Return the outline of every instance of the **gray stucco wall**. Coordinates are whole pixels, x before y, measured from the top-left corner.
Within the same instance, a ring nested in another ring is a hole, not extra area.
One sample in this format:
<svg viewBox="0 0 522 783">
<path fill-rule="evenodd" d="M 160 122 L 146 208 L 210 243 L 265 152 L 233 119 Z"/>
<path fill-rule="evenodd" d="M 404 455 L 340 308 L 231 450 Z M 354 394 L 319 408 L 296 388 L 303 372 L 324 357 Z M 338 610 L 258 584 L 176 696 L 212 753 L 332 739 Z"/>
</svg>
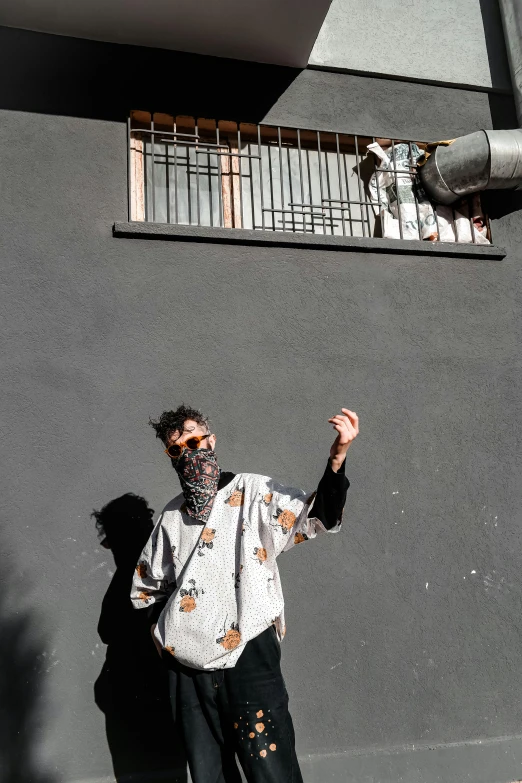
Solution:
<svg viewBox="0 0 522 783">
<path fill-rule="evenodd" d="M 509 193 L 491 203 L 494 239 L 510 249 L 506 261 L 493 262 L 118 239 L 111 237 L 112 222 L 126 219 L 126 128 L 119 111 L 142 103 L 146 82 L 120 82 L 117 75 L 132 54 L 148 72 L 158 54 L 5 30 L 0 33 L 0 57 L 11 76 L 0 88 L 2 310 L 4 314 L 3 397 L 6 407 L 1 445 L 4 461 L 0 636 L 6 664 L 0 674 L 6 726 L 0 746 L 11 767 L 5 781 L 49 783 L 111 780 L 111 764 L 102 714 L 94 704 L 93 687 L 106 654 L 96 630 L 101 603 L 115 569 L 109 552 L 98 545 L 90 512 L 129 491 L 144 496 L 157 513 L 178 488 L 146 420 L 182 399 L 203 407 L 212 417 L 222 464 L 229 469 L 268 473 L 292 484 L 313 488 L 323 468 L 332 436 L 325 420 L 342 404 L 349 404 L 361 417 L 361 435 L 349 455 L 350 492 L 344 531 L 288 553 L 280 561 L 288 609 L 288 635 L 283 647 L 284 666 L 307 783 L 326 780 L 371 783 L 457 781 L 504 783 L 518 776 L 521 761 L 520 532 L 520 215 Z M 262 71 L 253 66 L 250 78 L 270 82 L 256 103 L 270 121 L 289 125 L 428 139 L 513 122 L 512 107 L 480 93 L 431 87 L 419 101 L 418 86 L 316 72 Z M 214 107 L 196 73 L 174 109 Z M 181 60 L 165 55 L 172 68 L 160 71 L 153 90 L 171 111 L 171 73 Z M 252 96 L 227 95 L 226 115 L 254 119 Z M 143 744 L 154 743 L 158 728 L 139 713 Z"/>
<path fill-rule="evenodd" d="M 470 85 L 485 88 L 510 89 L 510 83 L 502 27 L 497 0 L 460 0 L 457 4 L 451 0 L 333 0 L 309 59 L 311 65 L 342 68 L 378 74 L 388 74 L 410 78 Z"/>
</svg>

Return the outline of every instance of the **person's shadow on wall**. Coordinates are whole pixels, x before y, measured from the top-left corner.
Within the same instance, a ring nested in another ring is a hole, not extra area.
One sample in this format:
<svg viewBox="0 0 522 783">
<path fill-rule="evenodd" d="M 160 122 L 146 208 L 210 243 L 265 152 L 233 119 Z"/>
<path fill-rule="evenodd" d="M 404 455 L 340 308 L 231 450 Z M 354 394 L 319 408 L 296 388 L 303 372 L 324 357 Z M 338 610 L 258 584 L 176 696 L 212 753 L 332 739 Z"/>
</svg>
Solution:
<svg viewBox="0 0 522 783">
<path fill-rule="evenodd" d="M 116 570 L 102 603 L 98 632 L 103 643 L 107 645 L 106 660 L 94 687 L 95 701 L 100 710 L 105 714 L 106 732 L 116 779 L 120 783 L 132 781 L 187 783 L 185 755 L 174 722 L 170 706 L 167 674 L 151 638 L 147 612 L 135 610 L 130 602 L 130 592 L 134 569 L 144 546 L 153 529 L 152 517 L 154 513 L 143 497 L 128 493 L 111 501 L 100 510 L 93 513 L 101 543 L 114 554 Z"/>
</svg>

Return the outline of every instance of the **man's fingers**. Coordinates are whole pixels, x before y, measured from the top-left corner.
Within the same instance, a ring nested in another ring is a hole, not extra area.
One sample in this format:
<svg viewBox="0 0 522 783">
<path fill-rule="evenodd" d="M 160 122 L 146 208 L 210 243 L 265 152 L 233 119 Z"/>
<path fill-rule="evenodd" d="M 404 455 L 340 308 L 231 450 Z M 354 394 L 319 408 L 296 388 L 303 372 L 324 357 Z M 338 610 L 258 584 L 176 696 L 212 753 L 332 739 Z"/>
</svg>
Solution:
<svg viewBox="0 0 522 783">
<path fill-rule="evenodd" d="M 359 432 L 359 421 L 358 417 L 356 413 L 345 408 L 342 408 L 343 413 L 349 418 L 352 425 L 357 433 Z"/>
<path fill-rule="evenodd" d="M 338 436 L 343 443 L 354 439 L 358 434 L 359 430 L 357 414 L 345 408 L 342 408 L 343 413 L 337 414 L 328 420 L 338 432 Z"/>
<path fill-rule="evenodd" d="M 336 414 L 338 415 L 333 416 L 331 420 L 333 422 L 348 424 L 352 424 L 351 423 L 348 417 L 340 414 Z"/>
<path fill-rule="evenodd" d="M 353 426 L 348 416 L 344 416 L 340 414 L 335 415 L 337 416 L 332 417 L 329 421 L 331 421 L 331 423 L 336 423 L 349 427 Z"/>
<path fill-rule="evenodd" d="M 336 416 L 338 417 L 334 417 L 330 420 L 333 425 L 334 429 L 337 430 L 339 436 L 342 442 L 345 442 L 349 440 L 353 440 L 357 433 L 351 424 L 349 419 L 346 417 Z"/>
<path fill-rule="evenodd" d="M 340 432 L 346 432 L 349 426 L 351 426 L 348 421 L 343 419 L 339 417 L 335 417 L 330 420 L 335 429 L 336 429 Z"/>
</svg>

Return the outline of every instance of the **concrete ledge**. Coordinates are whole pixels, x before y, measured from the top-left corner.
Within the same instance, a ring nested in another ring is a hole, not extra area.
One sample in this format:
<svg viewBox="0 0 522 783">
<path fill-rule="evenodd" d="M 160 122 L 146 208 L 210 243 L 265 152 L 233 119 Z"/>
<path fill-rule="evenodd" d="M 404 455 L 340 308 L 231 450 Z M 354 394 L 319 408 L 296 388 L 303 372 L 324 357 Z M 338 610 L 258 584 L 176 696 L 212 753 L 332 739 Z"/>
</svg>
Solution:
<svg viewBox="0 0 522 783">
<path fill-rule="evenodd" d="M 251 244 L 261 246 L 292 247 L 299 248 L 322 248 L 330 250 L 407 255 L 425 255 L 483 260 L 502 260 L 506 254 L 504 249 L 491 245 L 483 245 L 444 243 L 374 238 L 310 235 L 277 231 L 257 231 L 245 229 L 232 229 L 140 222 L 114 223 L 113 231 L 114 237 L 229 244 Z"/>
</svg>

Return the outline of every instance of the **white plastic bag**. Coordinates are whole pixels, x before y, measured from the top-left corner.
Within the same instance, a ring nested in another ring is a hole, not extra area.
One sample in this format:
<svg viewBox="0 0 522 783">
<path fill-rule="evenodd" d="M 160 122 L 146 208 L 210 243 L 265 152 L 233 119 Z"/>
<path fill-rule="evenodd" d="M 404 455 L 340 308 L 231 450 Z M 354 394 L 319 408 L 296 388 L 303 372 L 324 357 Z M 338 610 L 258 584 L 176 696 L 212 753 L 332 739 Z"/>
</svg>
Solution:
<svg viewBox="0 0 522 783">
<path fill-rule="evenodd" d="M 446 242 L 472 243 L 472 238 L 468 204 L 460 205 L 454 210 L 450 207 L 438 206 L 436 216 L 433 206 L 415 180 L 415 174 L 412 169 L 411 156 L 415 162 L 422 152 L 415 143 L 410 144 L 400 143 L 394 145 L 394 154 L 391 159 L 386 151 L 376 141 L 366 148 L 377 157 L 378 169 L 386 169 L 373 173 L 369 183 L 370 200 L 381 204 L 380 213 L 383 237 L 401 239 L 400 215 L 402 226 L 402 238 L 407 240 L 420 238 L 424 240 L 437 241 L 440 233 L 440 241 Z M 481 208 L 479 195 L 475 194 L 472 200 L 473 220 L 473 231 L 476 244 L 490 244 L 487 238 L 487 230 Z M 375 215 L 379 214 L 379 206 L 375 205 Z M 415 200 L 417 194 L 417 205 Z"/>
</svg>

